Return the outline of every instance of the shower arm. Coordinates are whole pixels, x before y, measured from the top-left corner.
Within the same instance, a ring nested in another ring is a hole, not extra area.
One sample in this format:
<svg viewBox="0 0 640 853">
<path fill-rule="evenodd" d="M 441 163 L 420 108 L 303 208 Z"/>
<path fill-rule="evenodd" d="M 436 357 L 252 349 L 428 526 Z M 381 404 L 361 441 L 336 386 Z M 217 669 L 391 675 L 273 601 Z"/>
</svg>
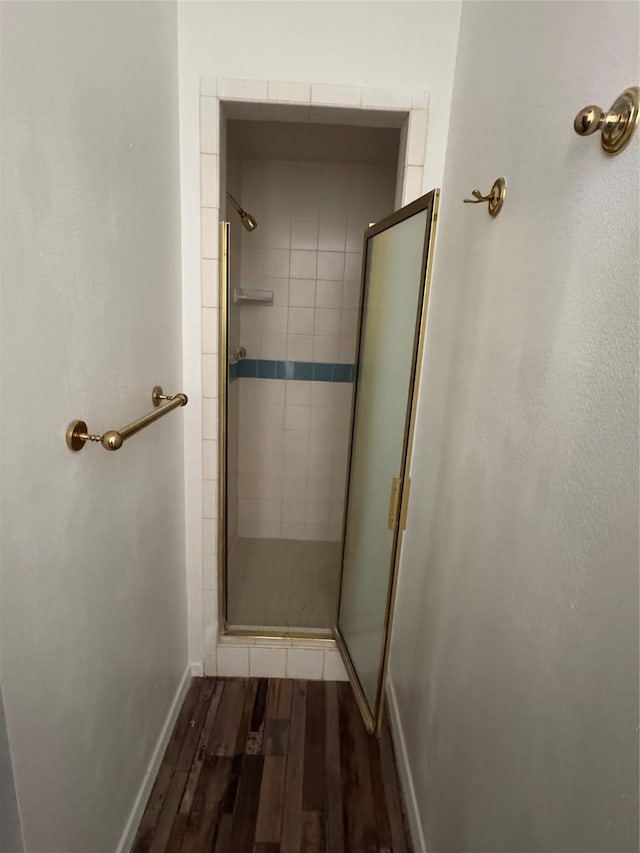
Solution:
<svg viewBox="0 0 640 853">
<path fill-rule="evenodd" d="M 255 230 L 258 224 L 254 217 L 245 210 L 242 207 L 232 195 L 227 192 L 226 195 L 227 199 L 231 202 L 238 214 L 244 228 L 249 232 Z"/>
<path fill-rule="evenodd" d="M 226 198 L 230 201 L 237 212 L 241 217 L 247 214 L 244 210 L 231 194 L 228 191 L 226 194 Z"/>
</svg>

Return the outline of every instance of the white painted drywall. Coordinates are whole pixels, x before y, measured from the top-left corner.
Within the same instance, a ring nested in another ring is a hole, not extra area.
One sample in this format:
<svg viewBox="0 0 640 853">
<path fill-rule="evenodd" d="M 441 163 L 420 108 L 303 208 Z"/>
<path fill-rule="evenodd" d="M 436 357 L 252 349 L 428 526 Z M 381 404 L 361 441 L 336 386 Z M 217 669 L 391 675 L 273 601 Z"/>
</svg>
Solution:
<svg viewBox="0 0 640 853">
<path fill-rule="evenodd" d="M 151 386 L 161 382 L 169 393 L 181 389 L 180 236 L 179 200 L 176 8 L 172 3 L 2 3 L 2 398 L 1 671 L 7 725 L 26 847 L 29 853 L 110 853 L 117 847 L 187 662 L 184 556 L 182 412 L 176 411 L 111 454 L 94 444 L 74 455 L 64 444 L 65 429 L 73 418 L 84 417 L 92 431 L 122 426 L 150 409 Z"/>
<path fill-rule="evenodd" d="M 201 370 L 199 90 L 201 79 L 233 78 L 262 80 L 274 80 L 349 86 L 381 87 L 406 93 L 429 91 L 429 119 L 424 186 L 438 185 L 442 177 L 460 13 L 460 2 L 387 3 L 261 2 L 182 2 L 178 4 L 179 46 L 184 360 L 184 381 L 194 403 L 185 416 L 186 550 L 190 589 L 189 644 L 191 660 L 203 659 L 201 590 L 203 546 L 201 484 L 202 469 Z"/>
<path fill-rule="evenodd" d="M 577 109 L 592 102 L 608 108 L 620 91 L 638 81 L 638 5 L 630 3 L 464 3 L 416 441 L 410 509 L 400 576 L 390 672 L 399 726 L 407 748 L 404 770 L 417 850 L 441 853 L 638 853 L 638 164 L 640 133 L 624 153 L 611 159 L 601 151 L 598 137 L 580 139 L 571 128 Z M 486 192 L 499 174 L 507 177 L 508 195 L 501 216 L 492 221 L 482 206 L 462 205 L 474 187 Z"/>
</svg>

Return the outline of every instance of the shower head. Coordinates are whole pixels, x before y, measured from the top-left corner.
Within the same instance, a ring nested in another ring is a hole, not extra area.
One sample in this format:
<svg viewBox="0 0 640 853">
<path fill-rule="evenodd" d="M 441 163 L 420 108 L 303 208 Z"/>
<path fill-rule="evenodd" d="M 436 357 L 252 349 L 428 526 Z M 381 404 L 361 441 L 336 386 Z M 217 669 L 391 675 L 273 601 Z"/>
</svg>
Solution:
<svg viewBox="0 0 640 853">
<path fill-rule="evenodd" d="M 243 209 L 230 193 L 226 193 L 226 196 L 236 210 L 240 217 L 242 224 L 247 231 L 251 232 L 257 228 L 258 224 L 256 219 L 250 214 Z"/>
<path fill-rule="evenodd" d="M 254 217 L 246 212 L 241 213 L 241 221 L 243 225 L 248 232 L 251 232 L 257 228 L 258 224 Z"/>
</svg>

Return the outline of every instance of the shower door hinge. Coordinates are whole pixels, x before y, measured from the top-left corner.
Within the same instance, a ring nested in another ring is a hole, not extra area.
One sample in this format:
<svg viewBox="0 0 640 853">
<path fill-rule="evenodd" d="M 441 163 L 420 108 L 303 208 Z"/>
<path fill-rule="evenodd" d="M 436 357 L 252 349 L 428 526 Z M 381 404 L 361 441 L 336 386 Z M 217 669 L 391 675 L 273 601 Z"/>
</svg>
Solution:
<svg viewBox="0 0 640 853">
<path fill-rule="evenodd" d="M 392 480 L 389 506 L 388 521 L 388 528 L 393 531 L 395 529 L 398 519 L 398 515 L 400 507 L 400 499 L 402 492 L 402 477 L 394 477 Z"/>
<path fill-rule="evenodd" d="M 403 479 L 395 476 L 392 480 L 388 518 L 388 528 L 393 531 L 399 522 L 400 530 L 404 531 L 406 528 L 409 494 L 411 482 L 409 477 L 407 478 L 403 489 Z"/>
</svg>

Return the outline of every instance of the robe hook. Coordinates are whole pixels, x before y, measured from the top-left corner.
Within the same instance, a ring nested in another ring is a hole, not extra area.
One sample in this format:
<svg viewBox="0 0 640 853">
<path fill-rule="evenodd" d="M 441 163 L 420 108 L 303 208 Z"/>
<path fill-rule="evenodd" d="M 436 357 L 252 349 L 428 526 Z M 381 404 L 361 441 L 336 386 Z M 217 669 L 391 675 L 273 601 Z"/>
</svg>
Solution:
<svg viewBox="0 0 640 853">
<path fill-rule="evenodd" d="M 506 194 L 506 182 L 504 177 L 499 177 L 492 186 L 489 194 L 484 195 L 477 189 L 472 191 L 473 199 L 464 199 L 464 203 L 476 204 L 486 202 L 488 203 L 488 211 L 491 217 L 496 217 L 502 208 Z"/>
<path fill-rule="evenodd" d="M 625 90 L 614 102 L 608 112 L 603 111 L 598 105 L 590 105 L 581 109 L 574 120 L 574 131 L 581 136 L 588 136 L 600 130 L 601 134 L 601 147 L 607 154 L 616 155 L 625 149 L 633 136 L 640 122 L 640 87 L 632 86 Z"/>
</svg>

